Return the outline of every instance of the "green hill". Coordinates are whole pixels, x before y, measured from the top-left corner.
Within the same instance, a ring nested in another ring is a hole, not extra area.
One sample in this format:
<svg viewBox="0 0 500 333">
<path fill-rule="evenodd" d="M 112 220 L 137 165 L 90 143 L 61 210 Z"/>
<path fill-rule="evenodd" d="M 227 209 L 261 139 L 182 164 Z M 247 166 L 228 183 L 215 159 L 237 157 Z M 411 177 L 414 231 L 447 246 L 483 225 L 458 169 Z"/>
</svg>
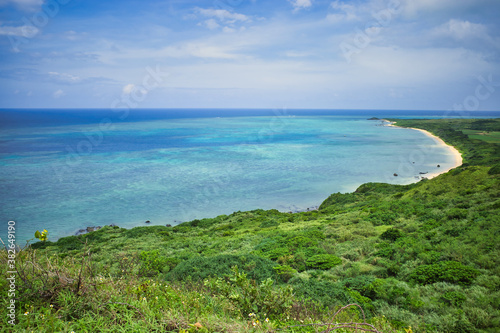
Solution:
<svg viewBox="0 0 500 333">
<path fill-rule="evenodd" d="M 247 332 L 259 331 L 314 332 L 327 330 L 327 326 L 302 326 L 315 323 L 362 323 L 365 314 L 367 323 L 382 332 L 497 332 L 500 328 L 500 146 L 489 137 L 478 133 L 499 133 L 499 119 L 392 120 L 398 125 L 426 129 L 457 148 L 464 157 L 464 165 L 435 178 L 404 186 L 378 183 L 363 184 L 354 193 L 334 193 L 322 203 L 318 210 L 299 213 L 283 213 L 276 210 L 257 210 L 186 222 L 174 227 L 151 226 L 128 229 L 108 226 L 88 234 L 35 243 L 16 254 L 17 278 L 16 327 L 9 325 L 7 316 L 2 316 L 2 328 L 15 331 L 56 332 Z M 6 296 L 10 287 L 5 269 L 0 284 L 1 293 Z M 352 302 L 360 305 L 347 308 L 333 318 L 335 311 Z M 7 309 L 9 298 L 1 297 L 2 309 Z M 7 267 L 7 251 L 2 251 L 2 264 Z M 335 331 L 352 332 L 347 327 Z M 358 326 L 374 330 L 370 325 Z"/>
</svg>

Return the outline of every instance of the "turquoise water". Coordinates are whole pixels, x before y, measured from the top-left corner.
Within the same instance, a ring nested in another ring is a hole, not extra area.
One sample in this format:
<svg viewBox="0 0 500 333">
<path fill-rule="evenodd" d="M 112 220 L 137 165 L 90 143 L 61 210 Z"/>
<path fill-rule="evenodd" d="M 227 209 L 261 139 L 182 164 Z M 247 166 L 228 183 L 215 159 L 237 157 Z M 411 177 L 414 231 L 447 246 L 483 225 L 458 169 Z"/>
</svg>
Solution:
<svg viewBox="0 0 500 333">
<path fill-rule="evenodd" d="M 420 172 L 436 172 L 438 163 L 444 169 L 453 165 L 453 159 L 447 150 L 419 131 L 383 126 L 380 121 L 368 121 L 365 116 L 277 116 L 166 119 L 112 123 L 110 128 L 96 123 L 53 126 L 3 128 L 0 132 L 1 203 L 0 216 L 3 225 L 10 220 L 16 221 L 16 239 L 20 245 L 38 229 L 48 229 L 51 241 L 89 226 L 115 224 L 124 227 L 142 226 L 147 219 L 152 225 L 177 224 L 182 221 L 259 208 L 295 211 L 317 206 L 333 192 L 352 192 L 361 184 L 368 182 L 387 182 L 395 184 L 405 184 L 416 181 Z M 5 240 L 6 226 L 0 235 Z"/>
</svg>

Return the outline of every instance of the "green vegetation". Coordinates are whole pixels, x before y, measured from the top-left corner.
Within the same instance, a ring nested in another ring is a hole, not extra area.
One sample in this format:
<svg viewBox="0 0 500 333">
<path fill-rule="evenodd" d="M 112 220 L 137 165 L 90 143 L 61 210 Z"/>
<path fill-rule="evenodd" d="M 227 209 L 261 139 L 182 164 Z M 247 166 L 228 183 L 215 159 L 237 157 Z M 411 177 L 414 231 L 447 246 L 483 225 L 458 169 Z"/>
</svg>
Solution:
<svg viewBox="0 0 500 333">
<path fill-rule="evenodd" d="M 487 142 L 494 143 L 500 143 L 500 132 L 481 131 L 477 130 L 463 130 L 462 132 L 472 139 L 483 140 Z"/>
<path fill-rule="evenodd" d="M 326 330 L 327 326 L 295 326 L 316 323 L 343 322 L 365 322 L 384 332 L 497 332 L 500 328 L 500 145 L 477 139 L 467 131 L 500 132 L 500 120 L 397 120 L 397 125 L 426 129 L 459 149 L 464 156 L 464 165 L 438 177 L 405 186 L 373 183 L 361 185 L 354 193 L 333 194 L 322 203 L 319 210 L 292 214 L 271 210 L 257 210 L 192 221 L 173 227 L 152 226 L 129 229 L 106 227 L 84 235 L 62 238 L 56 242 L 40 241 L 17 253 L 17 325 L 13 330 L 3 315 L 0 326 L 9 331 L 62 332 L 268 332 L 280 329 L 287 332 L 313 332 Z M 363 311 L 354 306 L 345 309 L 333 320 L 332 315 L 344 305 L 357 303 Z M 0 291 L 6 295 L 9 288 L 4 269 Z M 1 297 L 2 308 L 7 309 L 9 298 Z M 2 251 L 2 265 L 7 266 L 7 253 Z M 354 331 L 340 328 L 338 332 Z"/>
</svg>

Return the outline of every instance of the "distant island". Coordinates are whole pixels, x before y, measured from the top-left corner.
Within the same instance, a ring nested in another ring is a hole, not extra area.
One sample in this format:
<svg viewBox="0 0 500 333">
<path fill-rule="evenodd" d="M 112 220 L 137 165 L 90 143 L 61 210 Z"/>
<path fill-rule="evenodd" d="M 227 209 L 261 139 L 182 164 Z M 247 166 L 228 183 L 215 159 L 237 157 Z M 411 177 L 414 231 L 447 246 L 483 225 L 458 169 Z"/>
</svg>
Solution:
<svg viewBox="0 0 500 333">
<path fill-rule="evenodd" d="M 386 119 L 397 126 L 424 130 L 454 147 L 463 160 L 457 167 L 431 179 L 424 179 L 408 185 L 365 183 L 352 193 L 333 193 L 315 210 L 291 213 L 260 209 L 195 220 L 174 226 L 148 226 L 125 229 L 118 226 L 108 226 L 80 235 L 33 243 L 16 254 L 16 329 L 43 332 L 119 331 L 148 332 L 294 332 L 316 332 L 334 328 L 363 329 L 373 332 L 493 332 L 499 329 L 500 247 L 500 145 L 495 141 L 500 131 L 500 119 L 472 119 L 416 120 Z M 1 261 L 6 268 L 9 260 L 7 251 L 2 251 Z M 5 296 L 9 290 L 9 283 L 2 283 L 0 289 Z M 2 316 L 2 327 L 9 327 L 9 316 Z M 3 269 L 3 282 L 11 276 Z"/>
</svg>

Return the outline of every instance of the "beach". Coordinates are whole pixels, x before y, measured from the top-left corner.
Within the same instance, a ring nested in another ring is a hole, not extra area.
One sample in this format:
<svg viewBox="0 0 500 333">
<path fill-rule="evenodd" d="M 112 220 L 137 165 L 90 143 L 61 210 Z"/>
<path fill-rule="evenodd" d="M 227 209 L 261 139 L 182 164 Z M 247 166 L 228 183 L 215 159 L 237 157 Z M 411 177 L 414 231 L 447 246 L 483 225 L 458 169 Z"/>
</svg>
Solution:
<svg viewBox="0 0 500 333">
<path fill-rule="evenodd" d="M 385 119 L 382 120 L 386 123 L 386 126 L 402 128 L 410 129 L 422 132 L 423 133 L 430 137 L 442 146 L 447 148 L 454 159 L 454 166 L 446 168 L 444 168 L 438 172 L 429 173 L 425 174 L 425 178 L 430 179 L 436 177 L 441 174 L 445 173 L 453 169 L 462 165 L 463 163 L 463 159 L 461 154 L 455 147 L 450 145 L 445 142 L 439 137 L 425 130 L 416 128 L 408 127 L 403 127 L 395 125 L 395 123 Z"/>
</svg>

